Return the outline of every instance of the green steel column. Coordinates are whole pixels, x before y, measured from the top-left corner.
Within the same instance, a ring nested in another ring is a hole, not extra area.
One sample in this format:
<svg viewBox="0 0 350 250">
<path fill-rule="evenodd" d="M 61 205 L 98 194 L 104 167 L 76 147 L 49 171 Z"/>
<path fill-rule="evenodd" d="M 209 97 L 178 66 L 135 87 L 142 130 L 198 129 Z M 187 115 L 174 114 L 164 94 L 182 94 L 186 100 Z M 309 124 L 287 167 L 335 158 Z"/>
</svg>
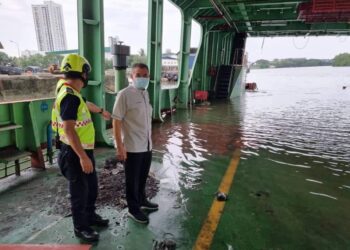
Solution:
<svg viewBox="0 0 350 250">
<path fill-rule="evenodd" d="M 227 33 L 225 35 L 225 39 L 223 43 L 223 45 L 225 48 L 222 60 L 223 60 L 223 64 L 227 65 L 226 57 L 228 49 L 228 45 L 229 35 L 231 34 Z"/>
<path fill-rule="evenodd" d="M 115 92 L 118 92 L 125 87 L 126 87 L 125 81 L 126 77 L 126 70 L 124 69 L 120 69 L 118 70 L 114 70 L 115 72 Z"/>
<path fill-rule="evenodd" d="M 104 31 L 103 20 L 104 22 L 103 13 L 103 0 L 78 0 L 78 30 L 79 54 L 87 58 L 91 65 L 92 71 L 89 76 L 88 88 L 84 89 L 83 93 L 87 98 L 90 101 L 103 108 L 105 108 L 104 70 Z M 96 142 L 101 143 L 106 143 L 110 144 L 112 142 L 107 138 L 106 131 L 106 124 L 104 119 L 98 114 L 93 114 L 93 120 L 96 132 Z"/>
<path fill-rule="evenodd" d="M 206 27 L 203 38 L 203 49 L 202 53 L 203 57 L 203 61 L 202 80 L 202 90 L 209 90 L 208 85 L 208 73 L 207 75 L 208 67 L 208 52 L 209 34 L 210 34 L 207 28 L 207 24 Z"/>
<path fill-rule="evenodd" d="M 231 45 L 232 37 L 232 33 L 229 33 L 227 39 L 226 48 L 225 59 L 225 63 L 226 65 L 230 64 L 229 60 L 229 56 L 231 52 Z"/>
<path fill-rule="evenodd" d="M 223 37 L 223 33 L 219 32 L 221 33 L 218 33 L 218 39 L 216 45 L 216 63 L 219 67 L 222 63 L 221 59 L 222 55 L 222 45 L 221 47 Z"/>
<path fill-rule="evenodd" d="M 228 47 L 229 39 L 230 34 L 228 33 L 227 35 L 226 33 L 224 38 L 223 45 L 224 51 L 223 60 L 223 64 L 227 65 L 228 64 L 227 59 L 228 49 L 229 51 Z"/>
<path fill-rule="evenodd" d="M 180 100 L 178 108 L 187 108 L 189 99 L 189 57 L 190 51 L 191 35 L 192 21 L 192 17 L 189 12 L 184 11 L 182 14 L 182 20 L 181 39 L 180 52 L 179 79 L 179 94 Z"/>
<path fill-rule="evenodd" d="M 148 88 L 150 99 L 153 109 L 153 118 L 158 120 L 162 120 L 161 116 L 160 103 L 160 87 L 162 64 L 162 37 L 163 15 L 163 0 L 149 0 L 148 17 L 148 49 L 147 53 L 148 57 L 148 64 L 150 71 L 150 83 Z"/>
<path fill-rule="evenodd" d="M 202 54 L 203 48 L 203 40 L 204 32 L 203 25 L 201 24 L 199 24 L 201 29 L 200 41 L 197 47 L 198 47 L 195 59 L 194 65 L 193 65 L 191 77 L 192 81 L 192 90 L 201 90 L 202 88 L 202 82 L 203 60 L 203 52 Z"/>
<path fill-rule="evenodd" d="M 217 53 L 216 48 L 216 44 L 218 40 L 218 33 L 216 32 L 214 33 L 210 33 L 211 41 L 209 47 L 210 48 L 209 51 L 211 51 L 210 60 L 210 66 L 216 66 L 216 59 Z"/>
<path fill-rule="evenodd" d="M 217 33 L 217 40 L 214 47 L 213 48 L 214 52 L 215 50 L 215 63 L 218 67 L 219 66 L 221 65 L 220 61 L 221 49 L 220 45 L 221 43 L 221 34 L 223 33 L 219 32 L 221 33 Z"/>
</svg>

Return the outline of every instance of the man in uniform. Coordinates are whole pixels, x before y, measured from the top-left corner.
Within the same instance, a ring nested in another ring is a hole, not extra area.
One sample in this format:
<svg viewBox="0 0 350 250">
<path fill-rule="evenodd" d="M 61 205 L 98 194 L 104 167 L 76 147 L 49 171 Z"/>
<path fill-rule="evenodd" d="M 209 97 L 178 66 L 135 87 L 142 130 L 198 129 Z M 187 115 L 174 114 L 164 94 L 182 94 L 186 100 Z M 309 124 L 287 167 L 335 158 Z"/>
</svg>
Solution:
<svg viewBox="0 0 350 250">
<path fill-rule="evenodd" d="M 90 226 L 99 226 L 104 227 L 108 226 L 109 221 L 100 217 L 95 211 L 95 202 L 97 197 L 98 185 L 93 152 L 95 140 L 95 131 L 90 112 L 96 113 L 100 113 L 106 120 L 110 119 L 110 113 L 85 100 L 80 93 L 81 89 L 87 86 L 88 78 L 88 74 L 91 70 L 89 62 L 83 57 L 76 54 L 68 54 L 63 60 L 61 66 L 61 71 L 66 77 L 58 83 L 56 92 L 57 94 L 52 113 L 52 124 L 53 130 L 57 131 L 61 143 L 58 158 L 58 163 L 62 173 L 66 177 L 69 182 L 69 188 L 71 199 L 71 206 L 74 228 L 74 232 L 77 237 L 87 241 L 97 241 L 100 235 Z"/>
<path fill-rule="evenodd" d="M 149 220 L 142 210 L 146 210 L 153 211 L 158 210 L 158 205 L 147 200 L 145 193 L 145 187 L 150 168 L 152 156 L 151 123 L 152 119 L 152 108 L 149 102 L 149 96 L 147 90 L 149 79 L 149 73 L 148 66 L 144 64 L 139 63 L 132 66 L 132 84 L 120 91 L 117 96 L 112 115 L 113 121 L 113 132 L 117 149 L 117 158 L 122 161 L 125 161 L 126 189 L 126 196 L 128 207 L 128 216 L 138 222 L 146 224 Z"/>
</svg>

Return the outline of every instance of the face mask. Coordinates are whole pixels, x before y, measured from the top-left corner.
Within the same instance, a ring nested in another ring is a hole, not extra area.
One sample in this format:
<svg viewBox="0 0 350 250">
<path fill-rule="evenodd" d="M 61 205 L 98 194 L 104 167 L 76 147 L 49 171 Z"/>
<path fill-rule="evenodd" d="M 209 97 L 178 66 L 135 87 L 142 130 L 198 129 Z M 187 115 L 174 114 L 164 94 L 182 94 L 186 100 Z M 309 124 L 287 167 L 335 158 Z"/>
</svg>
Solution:
<svg viewBox="0 0 350 250">
<path fill-rule="evenodd" d="M 138 89 L 147 89 L 147 88 L 149 84 L 149 78 L 138 77 L 136 78 L 135 78 L 133 82 L 134 86 Z"/>
</svg>

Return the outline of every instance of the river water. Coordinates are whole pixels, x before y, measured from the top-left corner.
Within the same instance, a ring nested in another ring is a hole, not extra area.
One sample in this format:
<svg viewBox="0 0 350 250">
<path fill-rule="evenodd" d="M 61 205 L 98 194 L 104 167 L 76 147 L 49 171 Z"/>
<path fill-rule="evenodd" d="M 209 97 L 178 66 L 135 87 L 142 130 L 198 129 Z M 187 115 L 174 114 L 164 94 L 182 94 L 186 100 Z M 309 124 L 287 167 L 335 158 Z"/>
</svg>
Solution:
<svg viewBox="0 0 350 250">
<path fill-rule="evenodd" d="M 350 68 L 316 67 L 309 68 L 296 68 L 253 70 L 248 76 L 247 81 L 256 81 L 259 88 L 258 92 L 246 93 L 244 118 L 242 122 L 243 132 L 243 140 L 246 147 L 244 151 L 246 155 L 257 154 L 260 148 L 266 149 L 272 154 L 276 154 L 280 157 L 285 156 L 287 160 L 280 164 L 290 164 L 302 168 L 313 168 L 315 171 L 320 168 L 326 168 L 331 176 L 345 176 L 350 174 Z M 350 189 L 349 178 L 344 178 L 344 183 L 339 184 L 339 189 Z M 317 181 L 327 183 L 326 177 Z M 349 87 L 343 91 L 343 86 Z M 339 198 L 330 194 L 333 198 Z M 302 157 L 302 162 L 298 161 Z"/>
<path fill-rule="evenodd" d="M 162 124 L 154 126 L 154 156 L 161 164 L 158 170 L 163 177 L 164 187 L 180 191 L 184 211 L 180 218 L 185 221 L 178 235 L 179 242 L 183 242 L 183 249 L 187 249 L 196 239 L 200 227 L 210 207 L 212 200 L 235 150 L 240 148 L 240 159 L 230 194 L 233 198 L 226 205 L 212 244 L 212 249 L 226 249 L 229 245 L 236 249 L 345 249 L 350 246 L 350 91 L 350 68 L 312 67 L 308 68 L 295 68 L 252 70 L 247 76 L 247 82 L 257 82 L 258 91 L 245 93 L 242 97 L 227 101 L 213 101 L 210 105 L 196 106 L 190 111 L 178 110 L 174 116 Z M 343 91 L 343 86 L 349 87 Z"/>
</svg>

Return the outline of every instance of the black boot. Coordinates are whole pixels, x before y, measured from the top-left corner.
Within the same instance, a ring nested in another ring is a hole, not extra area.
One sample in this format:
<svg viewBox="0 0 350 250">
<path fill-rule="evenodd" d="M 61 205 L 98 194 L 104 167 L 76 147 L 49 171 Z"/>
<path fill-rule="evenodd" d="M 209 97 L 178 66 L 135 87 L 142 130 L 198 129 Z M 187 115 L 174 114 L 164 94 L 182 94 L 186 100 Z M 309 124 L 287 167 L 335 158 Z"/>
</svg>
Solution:
<svg viewBox="0 0 350 250">
<path fill-rule="evenodd" d="M 158 204 L 150 202 L 151 201 L 145 200 L 141 205 L 140 209 L 141 208 L 143 210 L 154 211 L 158 210 L 159 207 Z"/>
<path fill-rule="evenodd" d="M 91 226 L 104 227 L 108 227 L 109 221 L 108 219 L 104 219 L 99 215 L 95 213 L 95 214 L 92 215 L 88 217 L 89 223 L 90 221 L 89 225 Z"/>
<path fill-rule="evenodd" d="M 90 242 L 94 242 L 99 240 L 99 235 L 96 231 L 89 227 L 88 227 L 80 229 L 74 228 L 74 232 L 75 236 L 85 241 Z"/>
</svg>

